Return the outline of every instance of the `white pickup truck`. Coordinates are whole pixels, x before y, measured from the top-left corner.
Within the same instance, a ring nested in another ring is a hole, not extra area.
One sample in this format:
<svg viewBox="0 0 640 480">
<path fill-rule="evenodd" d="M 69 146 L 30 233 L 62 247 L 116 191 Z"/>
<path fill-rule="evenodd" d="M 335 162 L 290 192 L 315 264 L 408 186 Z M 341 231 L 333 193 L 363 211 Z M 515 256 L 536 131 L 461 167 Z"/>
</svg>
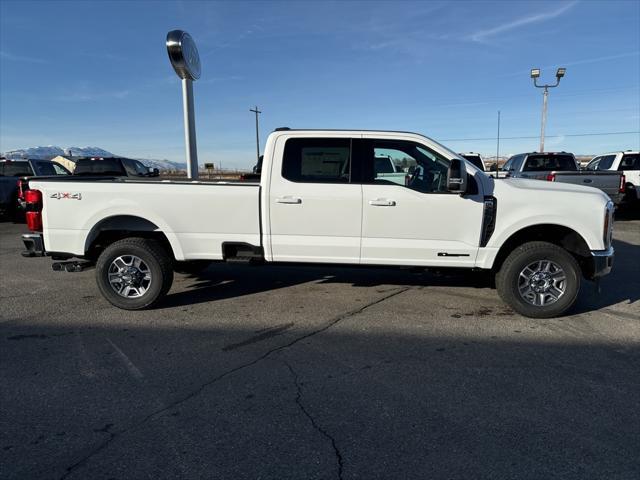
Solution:
<svg viewBox="0 0 640 480">
<path fill-rule="evenodd" d="M 636 204 L 640 203 L 640 152 L 628 150 L 600 155 L 592 159 L 585 168 L 585 170 L 592 171 L 615 171 L 620 172 L 624 175 L 625 191 L 624 202 L 630 204 Z"/>
<path fill-rule="evenodd" d="M 174 268 L 206 261 L 393 266 L 453 267 L 494 271 L 499 295 L 516 311 L 531 318 L 559 316 L 574 304 L 583 278 L 594 279 L 610 272 L 613 260 L 612 235 L 613 206 L 605 194 L 595 188 L 522 179 L 494 180 L 448 149 L 423 135 L 401 132 L 367 131 L 297 130 L 277 129 L 267 140 L 260 183 L 185 181 L 139 181 L 127 179 L 94 180 L 49 178 L 33 181 L 25 194 L 28 205 L 27 220 L 32 233 L 23 235 L 27 256 L 53 256 L 55 269 L 72 271 L 95 265 L 98 288 L 110 303 L 125 310 L 154 306 L 171 287 Z M 413 160 L 416 166 L 403 186 L 378 174 L 375 159 L 386 155 Z"/>
</svg>

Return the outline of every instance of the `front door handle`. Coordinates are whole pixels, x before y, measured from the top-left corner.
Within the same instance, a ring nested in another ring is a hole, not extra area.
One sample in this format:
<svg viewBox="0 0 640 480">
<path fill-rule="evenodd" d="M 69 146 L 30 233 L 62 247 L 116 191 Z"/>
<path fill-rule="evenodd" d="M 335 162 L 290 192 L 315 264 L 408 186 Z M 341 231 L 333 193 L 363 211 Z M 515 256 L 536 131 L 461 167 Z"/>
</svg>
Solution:
<svg viewBox="0 0 640 480">
<path fill-rule="evenodd" d="M 394 200 L 382 199 L 375 199 L 369 201 L 369 204 L 373 206 L 396 206 L 396 202 Z"/>
<path fill-rule="evenodd" d="M 277 203 L 288 204 L 300 204 L 302 203 L 302 199 L 298 197 L 286 196 L 282 197 L 275 198 Z"/>
</svg>

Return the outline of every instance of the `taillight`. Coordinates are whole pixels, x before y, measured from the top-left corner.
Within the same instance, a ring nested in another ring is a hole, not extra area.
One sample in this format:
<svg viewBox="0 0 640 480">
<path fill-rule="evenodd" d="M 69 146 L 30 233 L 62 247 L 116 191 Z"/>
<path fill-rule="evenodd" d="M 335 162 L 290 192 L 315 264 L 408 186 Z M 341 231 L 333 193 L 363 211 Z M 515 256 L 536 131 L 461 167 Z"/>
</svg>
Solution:
<svg viewBox="0 0 640 480">
<path fill-rule="evenodd" d="M 42 210 L 43 206 L 42 201 L 42 193 L 38 190 L 28 190 L 24 192 L 25 209 L 26 211 L 25 215 L 28 228 L 32 231 L 42 231 Z"/>
<path fill-rule="evenodd" d="M 24 198 L 23 186 L 22 179 L 19 179 L 17 182 L 17 196 L 19 200 L 23 200 Z"/>
<path fill-rule="evenodd" d="M 547 175 L 546 178 L 547 181 L 554 182 L 556 178 L 556 177 L 555 173 L 551 173 Z"/>
<path fill-rule="evenodd" d="M 624 174 L 620 176 L 619 193 L 624 193 L 625 191 L 626 182 L 626 178 Z"/>
</svg>

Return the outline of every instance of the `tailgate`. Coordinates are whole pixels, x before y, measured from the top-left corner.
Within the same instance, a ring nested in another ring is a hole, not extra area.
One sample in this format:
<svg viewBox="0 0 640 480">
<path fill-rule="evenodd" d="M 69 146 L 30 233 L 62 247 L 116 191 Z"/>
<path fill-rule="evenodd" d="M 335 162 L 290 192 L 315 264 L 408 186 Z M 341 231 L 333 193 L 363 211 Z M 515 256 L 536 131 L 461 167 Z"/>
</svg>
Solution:
<svg viewBox="0 0 640 480">
<path fill-rule="evenodd" d="M 603 171 L 601 172 L 551 172 L 555 177 L 555 181 L 560 182 L 593 187 L 601 190 L 611 197 L 619 193 L 621 172 L 609 172 Z"/>
</svg>

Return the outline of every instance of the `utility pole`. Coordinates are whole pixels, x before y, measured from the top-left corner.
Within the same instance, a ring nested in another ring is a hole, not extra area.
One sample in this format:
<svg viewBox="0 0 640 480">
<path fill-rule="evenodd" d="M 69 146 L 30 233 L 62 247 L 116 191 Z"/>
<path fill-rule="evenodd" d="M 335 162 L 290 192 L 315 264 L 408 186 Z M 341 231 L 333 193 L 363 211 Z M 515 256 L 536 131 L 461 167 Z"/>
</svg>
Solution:
<svg viewBox="0 0 640 480">
<path fill-rule="evenodd" d="M 263 113 L 259 110 L 257 106 L 256 106 L 252 109 L 248 110 L 255 113 L 255 117 L 256 137 L 256 149 L 257 153 L 256 164 L 258 164 L 260 155 L 259 134 L 259 114 Z"/>
<path fill-rule="evenodd" d="M 500 110 L 498 110 L 497 125 L 497 140 L 496 159 L 495 168 L 496 174 L 496 178 L 497 176 L 498 168 L 499 156 L 500 136 Z"/>
<path fill-rule="evenodd" d="M 566 72 L 566 68 L 561 67 L 557 69 L 556 76 L 556 84 L 537 85 L 537 80 L 540 76 L 540 69 L 531 69 L 530 75 L 534 82 L 535 88 L 544 88 L 543 97 L 543 102 L 541 126 L 540 145 L 540 153 L 544 152 L 544 144 L 548 102 L 549 88 L 554 88 L 558 86 L 561 78 L 565 76 Z"/>
</svg>

